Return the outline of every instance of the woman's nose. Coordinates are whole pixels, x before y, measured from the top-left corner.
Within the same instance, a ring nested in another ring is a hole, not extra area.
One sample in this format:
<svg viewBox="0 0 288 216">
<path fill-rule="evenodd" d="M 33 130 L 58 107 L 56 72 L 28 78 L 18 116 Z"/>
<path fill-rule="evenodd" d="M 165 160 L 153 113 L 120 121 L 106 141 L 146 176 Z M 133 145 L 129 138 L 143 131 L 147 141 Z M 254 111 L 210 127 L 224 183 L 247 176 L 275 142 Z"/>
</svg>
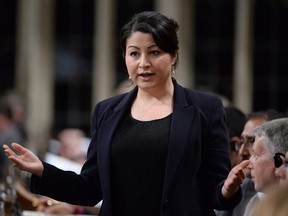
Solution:
<svg viewBox="0 0 288 216">
<path fill-rule="evenodd" d="M 149 60 L 147 56 L 146 55 L 142 55 L 140 60 L 139 67 L 142 68 L 146 68 L 150 66 Z"/>
</svg>

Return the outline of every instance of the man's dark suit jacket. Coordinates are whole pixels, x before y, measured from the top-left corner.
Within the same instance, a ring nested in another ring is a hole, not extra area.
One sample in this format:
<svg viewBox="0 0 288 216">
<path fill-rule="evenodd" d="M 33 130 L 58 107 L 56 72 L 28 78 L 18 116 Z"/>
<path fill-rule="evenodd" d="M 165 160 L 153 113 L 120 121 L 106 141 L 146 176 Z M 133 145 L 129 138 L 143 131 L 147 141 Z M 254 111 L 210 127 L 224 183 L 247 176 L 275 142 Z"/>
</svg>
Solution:
<svg viewBox="0 0 288 216">
<path fill-rule="evenodd" d="M 213 209 L 231 209 L 241 201 L 241 189 L 239 189 L 234 198 L 228 201 L 223 199 L 221 192 L 221 188 L 230 170 L 230 163 L 228 149 L 228 134 L 224 119 L 224 110 L 221 100 L 217 97 L 194 90 L 184 88 L 174 81 L 174 102 L 165 177 L 161 210 L 161 216 L 185 216 L 200 215 L 207 216 L 215 214 Z M 92 140 L 88 152 L 88 158 L 83 167 L 80 175 L 67 171 L 62 171 L 51 165 L 44 163 L 44 172 L 41 179 L 33 175 L 31 179 L 31 191 L 73 204 L 93 206 L 103 199 L 100 216 L 117 216 L 117 212 L 112 212 L 111 198 L 112 194 L 110 180 L 110 146 L 117 128 L 125 116 L 129 114 L 132 103 L 137 93 L 137 87 L 131 92 L 113 97 L 97 104 L 93 113 L 92 122 Z"/>
</svg>

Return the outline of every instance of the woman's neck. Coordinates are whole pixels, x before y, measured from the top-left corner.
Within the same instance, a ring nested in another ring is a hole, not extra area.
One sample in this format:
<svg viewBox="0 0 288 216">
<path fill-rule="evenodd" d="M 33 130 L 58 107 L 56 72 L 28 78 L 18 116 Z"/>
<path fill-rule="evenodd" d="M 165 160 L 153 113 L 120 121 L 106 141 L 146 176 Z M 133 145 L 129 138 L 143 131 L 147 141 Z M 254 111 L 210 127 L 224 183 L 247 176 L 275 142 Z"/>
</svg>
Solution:
<svg viewBox="0 0 288 216">
<path fill-rule="evenodd" d="M 172 84 L 172 88 L 168 88 L 160 90 L 155 90 L 155 89 L 147 91 L 142 89 L 138 89 L 138 92 L 135 100 L 132 105 L 131 110 L 131 115 L 136 119 L 146 121 L 163 118 L 172 113 L 173 107 L 173 99 L 174 87 Z"/>
<path fill-rule="evenodd" d="M 144 103 L 149 103 L 155 101 L 164 101 L 170 98 L 173 98 L 174 90 L 174 86 L 172 82 L 170 82 L 163 86 L 157 87 L 156 87 L 148 89 L 144 89 L 138 88 L 137 97 L 136 95 L 136 100 L 139 100 L 143 102 Z"/>
</svg>

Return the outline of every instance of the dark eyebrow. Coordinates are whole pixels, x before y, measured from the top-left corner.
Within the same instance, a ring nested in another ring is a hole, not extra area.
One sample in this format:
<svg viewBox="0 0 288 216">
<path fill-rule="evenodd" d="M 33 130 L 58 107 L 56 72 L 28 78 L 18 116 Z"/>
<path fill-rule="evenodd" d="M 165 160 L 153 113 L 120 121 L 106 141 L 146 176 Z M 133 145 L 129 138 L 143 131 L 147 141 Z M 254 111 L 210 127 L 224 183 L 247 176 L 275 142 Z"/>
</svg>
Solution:
<svg viewBox="0 0 288 216">
<path fill-rule="evenodd" d="M 156 45 L 158 44 L 153 44 L 147 48 L 150 49 L 157 47 L 158 48 L 160 48 Z M 132 48 L 139 49 L 139 47 L 132 45 L 130 45 L 126 48 L 129 49 L 127 48 Z"/>
<path fill-rule="evenodd" d="M 154 44 L 148 47 L 148 49 L 150 49 L 156 47 L 158 48 L 157 44 Z"/>
<path fill-rule="evenodd" d="M 126 49 L 131 48 L 139 49 L 139 48 L 133 45 L 131 45 L 127 47 L 128 48 Z"/>
</svg>

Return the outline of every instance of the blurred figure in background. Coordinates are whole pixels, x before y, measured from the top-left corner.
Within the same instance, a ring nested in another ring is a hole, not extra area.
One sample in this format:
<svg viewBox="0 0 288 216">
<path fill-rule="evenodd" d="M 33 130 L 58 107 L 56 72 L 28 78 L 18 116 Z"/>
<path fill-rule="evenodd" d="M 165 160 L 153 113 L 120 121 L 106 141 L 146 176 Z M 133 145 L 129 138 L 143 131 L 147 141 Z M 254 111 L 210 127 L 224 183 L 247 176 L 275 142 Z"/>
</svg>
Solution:
<svg viewBox="0 0 288 216">
<path fill-rule="evenodd" d="M 61 156 L 73 161 L 81 164 L 82 166 L 86 160 L 86 156 L 90 139 L 86 138 L 85 134 L 82 130 L 74 128 L 69 128 L 62 130 L 58 135 L 58 139 L 60 143 L 59 153 L 57 153 Z"/>
<path fill-rule="evenodd" d="M 12 142 L 22 142 L 24 145 L 26 141 L 22 134 L 14 122 L 12 116 L 12 111 L 10 107 L 5 103 L 2 101 L 0 101 L 0 143 L 4 143 L 10 146 Z M 11 164 L 8 160 L 4 152 L 0 150 L 0 166 L 1 170 L 0 175 L 0 179 L 3 179 L 7 174 L 8 176 L 8 171 Z"/>
<path fill-rule="evenodd" d="M 231 163 L 232 167 L 233 167 L 238 164 L 239 164 L 240 160 L 238 152 L 236 149 L 236 143 L 240 141 L 240 137 L 246 122 L 246 115 L 239 109 L 233 106 L 226 106 L 225 109 L 226 116 L 225 121 L 228 129 L 229 137 L 229 146 Z"/>
<path fill-rule="evenodd" d="M 5 92 L 1 100 L 10 107 L 12 116 L 12 119 L 14 123 L 20 132 L 22 136 L 26 141 L 27 139 L 27 131 L 24 125 L 26 117 L 26 110 L 25 99 L 19 94 L 16 91 L 10 90 L 6 92 Z"/>
<path fill-rule="evenodd" d="M 253 112 L 247 115 L 247 121 L 242 132 L 240 141 L 236 143 L 236 150 L 238 150 L 241 161 L 247 160 L 251 159 L 250 158 L 253 154 L 252 146 L 254 142 L 255 138 L 254 131 L 255 128 L 260 125 L 269 120 L 266 112 L 260 112 Z M 246 168 L 246 175 L 250 176 L 250 170 Z"/>
<path fill-rule="evenodd" d="M 81 129 L 75 128 L 67 128 L 62 130 L 57 134 L 56 139 L 52 139 L 49 144 L 48 149 L 44 157 L 44 161 L 52 164 L 62 169 L 67 170 L 76 171 L 74 172 L 80 173 L 82 166 L 86 160 L 86 156 L 88 148 L 90 142 L 90 138 L 86 137 L 85 133 Z"/>
<path fill-rule="evenodd" d="M 265 198 L 255 205 L 255 208 L 251 216 L 287 216 L 288 212 L 288 185 L 286 186 L 274 187 L 270 189 Z"/>
</svg>

